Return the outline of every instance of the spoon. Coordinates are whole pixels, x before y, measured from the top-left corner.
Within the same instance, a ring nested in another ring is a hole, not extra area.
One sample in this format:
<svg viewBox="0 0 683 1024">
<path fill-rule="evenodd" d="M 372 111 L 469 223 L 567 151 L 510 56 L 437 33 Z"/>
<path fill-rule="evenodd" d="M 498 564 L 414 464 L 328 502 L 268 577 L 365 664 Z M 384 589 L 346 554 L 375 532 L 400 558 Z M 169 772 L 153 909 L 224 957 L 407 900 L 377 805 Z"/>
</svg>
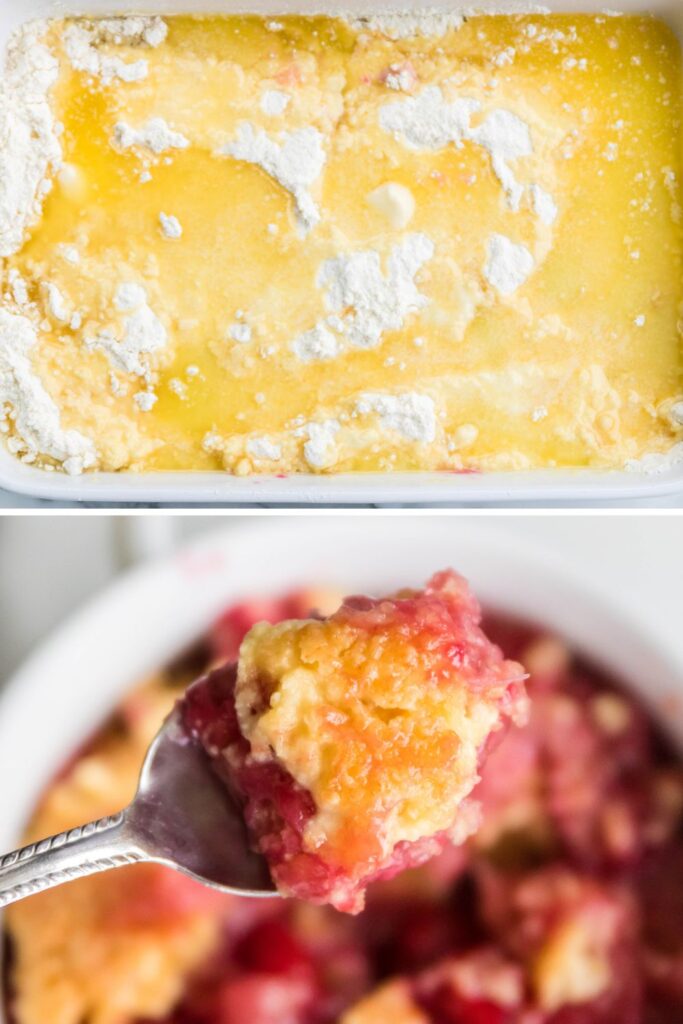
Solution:
<svg viewBox="0 0 683 1024">
<path fill-rule="evenodd" d="M 233 804 L 224 785 L 214 776 L 204 751 L 185 735 L 177 707 L 168 717 L 147 752 L 134 801 L 122 811 L 37 842 L 0 857 L 0 908 L 52 887 L 91 874 L 140 862 L 153 862 L 168 866 L 214 889 L 234 895 L 260 897 L 277 895 L 264 860 L 249 849 L 245 827 L 239 809 Z"/>
</svg>

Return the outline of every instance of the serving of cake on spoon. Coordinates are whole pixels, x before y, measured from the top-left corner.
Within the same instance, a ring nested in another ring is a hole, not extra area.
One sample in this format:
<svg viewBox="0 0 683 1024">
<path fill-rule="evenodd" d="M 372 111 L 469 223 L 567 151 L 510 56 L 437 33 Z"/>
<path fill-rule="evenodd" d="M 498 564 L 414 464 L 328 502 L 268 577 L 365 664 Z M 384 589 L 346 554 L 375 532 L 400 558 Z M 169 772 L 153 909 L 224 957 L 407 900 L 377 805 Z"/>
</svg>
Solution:
<svg viewBox="0 0 683 1024">
<path fill-rule="evenodd" d="M 470 797 L 493 737 L 509 723 L 524 724 L 527 710 L 523 667 L 505 657 L 481 630 L 479 605 L 461 576 L 449 571 L 435 574 L 422 591 L 404 591 L 383 599 L 350 597 L 330 617 L 256 623 L 243 640 L 237 662 L 219 666 L 192 685 L 154 740 L 144 765 L 137 796 L 126 810 L 0 857 L 0 906 L 81 876 L 146 860 L 164 864 L 222 891 L 254 896 L 278 893 L 356 913 L 363 908 L 366 886 L 423 862 L 474 833 L 479 822 L 478 805 Z"/>
<path fill-rule="evenodd" d="M 523 723 L 526 713 L 523 667 L 506 659 L 480 628 L 480 607 L 463 579 L 451 571 L 434 575 L 422 591 L 405 591 L 385 599 L 350 598 L 330 617 L 256 624 L 242 642 L 237 664 L 220 667 L 193 684 L 183 702 L 183 721 L 207 752 L 216 771 L 242 806 L 252 846 L 265 857 L 276 887 L 281 893 L 355 912 L 363 908 L 366 885 L 423 862 L 453 843 L 459 844 L 478 827 L 478 805 L 469 798 L 492 736 L 510 722 Z"/>
</svg>

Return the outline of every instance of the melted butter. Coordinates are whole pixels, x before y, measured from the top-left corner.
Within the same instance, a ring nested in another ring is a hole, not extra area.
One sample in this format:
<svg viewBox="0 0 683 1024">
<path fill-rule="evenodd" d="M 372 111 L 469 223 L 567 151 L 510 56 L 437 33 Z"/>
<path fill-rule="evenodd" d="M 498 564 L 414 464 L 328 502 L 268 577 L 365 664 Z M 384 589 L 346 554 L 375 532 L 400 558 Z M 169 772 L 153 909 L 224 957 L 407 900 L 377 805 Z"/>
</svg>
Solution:
<svg viewBox="0 0 683 1024">
<path fill-rule="evenodd" d="M 205 435 L 290 437 L 295 416 L 309 420 L 342 415 L 343 431 L 336 469 L 615 465 L 649 450 L 664 450 L 675 438 L 656 410 L 681 389 L 680 316 L 683 242 L 678 206 L 681 174 L 681 64 L 679 46 L 667 28 L 652 17 L 551 16 L 474 18 L 442 38 L 392 41 L 329 19 L 279 18 L 283 31 L 267 31 L 266 20 L 252 17 L 168 18 L 168 40 L 156 49 L 143 49 L 150 75 L 139 83 L 102 84 L 70 69 L 66 58 L 54 97 L 69 172 L 59 177 L 45 203 L 43 217 L 18 255 L 7 262 L 25 276 L 34 299 L 43 280 L 55 283 L 83 317 L 84 327 L 43 332 L 35 365 L 63 411 L 63 423 L 94 437 L 105 468 L 216 469 L 223 457 L 201 448 Z M 300 364 L 290 352 L 291 341 L 327 313 L 315 276 L 322 261 L 343 252 L 374 248 L 384 257 L 401 236 L 365 198 L 389 180 L 411 189 L 416 210 L 406 230 L 426 233 L 437 252 L 415 279 L 430 303 L 369 351 L 348 350 L 329 362 Z M 379 128 L 379 107 L 406 97 L 381 83 L 391 64 L 409 65 L 418 78 L 413 94 L 433 83 L 479 99 L 484 109 L 511 109 L 530 124 L 535 153 L 514 165 L 518 181 L 542 183 L 560 208 L 555 225 L 544 233 L 527 199 L 511 214 L 486 152 L 471 144 L 415 153 Z M 271 133 L 314 125 L 322 134 L 329 159 L 314 188 L 323 220 L 305 239 L 296 231 L 292 197 L 260 168 L 213 154 L 245 119 Z M 106 356 L 86 350 L 82 339 L 112 321 L 112 294 L 123 281 L 141 282 L 170 339 L 155 371 L 156 405 L 141 413 L 131 397 L 145 385 L 130 377 L 127 396 L 112 395 Z M 353 400 L 362 391 L 416 391 L 433 397 L 441 431 L 434 445 L 413 445 L 378 430 L 369 444 L 354 443 Z M 501 301 L 483 278 L 487 238 L 496 231 L 529 245 L 538 261 L 533 274 L 509 301 Z M 121 119 L 137 128 L 151 117 L 163 117 L 193 145 L 151 159 L 140 150 L 117 151 L 111 143 L 113 125 Z M 267 117 L 258 103 L 266 88 L 279 88 L 293 96 L 283 117 Z M 160 211 L 178 217 L 184 234 L 170 241 L 158 229 Z M 240 345 L 227 332 L 241 310 L 252 340 Z M 452 442 L 463 423 L 477 427 L 477 439 L 462 449 Z M 307 469 L 292 448 L 274 471 Z M 82 261 L 72 266 L 58 254 L 64 243 L 78 247 Z M 507 46 L 516 50 L 511 64 L 493 61 Z M 244 452 L 240 442 L 226 464 L 233 470 Z M 56 23 L 50 35 L 58 53 L 63 23 Z"/>
</svg>

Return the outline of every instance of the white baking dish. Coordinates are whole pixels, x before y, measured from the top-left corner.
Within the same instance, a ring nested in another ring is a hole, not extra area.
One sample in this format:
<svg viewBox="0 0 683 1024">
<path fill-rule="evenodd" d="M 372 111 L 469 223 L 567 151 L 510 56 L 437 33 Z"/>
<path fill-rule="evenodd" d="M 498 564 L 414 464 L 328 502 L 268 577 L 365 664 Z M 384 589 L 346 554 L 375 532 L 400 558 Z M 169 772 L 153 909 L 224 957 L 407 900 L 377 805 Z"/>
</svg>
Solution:
<svg viewBox="0 0 683 1024">
<path fill-rule="evenodd" d="M 620 611 L 619 594 L 598 590 L 566 565 L 548 558 L 547 550 L 520 542 L 519 537 L 447 518 L 388 517 L 380 514 L 370 517 L 271 518 L 237 526 L 206 537 L 161 562 L 149 563 L 121 578 L 64 625 L 33 654 L 0 696 L 0 852 L 13 848 L 31 808 L 53 774 L 108 713 L 120 697 L 139 677 L 166 660 L 208 624 L 225 603 L 250 593 L 276 593 L 296 584 L 329 583 L 346 590 L 380 592 L 408 583 L 421 583 L 435 569 L 452 564 L 468 575 L 481 599 L 513 614 L 528 617 L 563 632 L 575 646 L 613 671 L 660 714 L 683 750 L 683 650 L 654 644 L 641 623 Z"/>
<path fill-rule="evenodd" d="M 656 474 L 628 471 L 565 470 L 475 474 L 456 474 L 451 472 L 377 473 L 324 475 L 302 474 L 281 478 L 255 475 L 241 478 L 218 472 L 136 473 L 91 473 L 72 478 L 19 463 L 0 443 L 0 487 L 42 498 L 66 500 L 192 503 L 205 504 L 214 502 L 323 503 L 335 504 L 408 502 L 583 501 L 652 498 L 683 492 L 683 460 L 665 472 Z M 540 5 L 511 0 L 418 0 L 198 0 L 0 0 L 0 54 L 11 31 L 20 23 L 39 17 L 60 17 L 72 14 L 152 13 L 156 14 L 225 12 L 300 13 L 351 11 L 362 13 L 389 9 L 396 11 L 427 7 L 436 10 L 539 10 Z M 666 19 L 683 41 L 683 0 L 620 0 L 615 5 L 620 11 L 636 13 L 645 9 Z M 542 0 L 542 9 L 556 11 L 602 11 L 605 7 L 603 0 Z"/>
</svg>

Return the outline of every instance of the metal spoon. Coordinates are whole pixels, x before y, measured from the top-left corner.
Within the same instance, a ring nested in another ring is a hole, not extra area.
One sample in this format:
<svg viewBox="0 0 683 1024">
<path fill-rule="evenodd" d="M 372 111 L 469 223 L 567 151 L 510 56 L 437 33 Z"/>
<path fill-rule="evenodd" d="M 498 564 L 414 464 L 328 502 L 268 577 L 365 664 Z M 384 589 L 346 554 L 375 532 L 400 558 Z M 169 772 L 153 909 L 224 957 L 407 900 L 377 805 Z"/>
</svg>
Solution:
<svg viewBox="0 0 683 1024">
<path fill-rule="evenodd" d="M 135 799 L 125 810 L 40 841 L 0 857 L 0 907 L 77 878 L 138 862 L 153 862 L 169 866 L 210 887 L 234 895 L 259 897 L 276 895 L 265 861 L 249 849 L 245 828 L 239 809 L 233 804 L 224 785 L 215 776 L 201 747 L 188 739 L 181 726 L 179 710 L 173 710 L 150 746 L 143 766 Z"/>
</svg>

